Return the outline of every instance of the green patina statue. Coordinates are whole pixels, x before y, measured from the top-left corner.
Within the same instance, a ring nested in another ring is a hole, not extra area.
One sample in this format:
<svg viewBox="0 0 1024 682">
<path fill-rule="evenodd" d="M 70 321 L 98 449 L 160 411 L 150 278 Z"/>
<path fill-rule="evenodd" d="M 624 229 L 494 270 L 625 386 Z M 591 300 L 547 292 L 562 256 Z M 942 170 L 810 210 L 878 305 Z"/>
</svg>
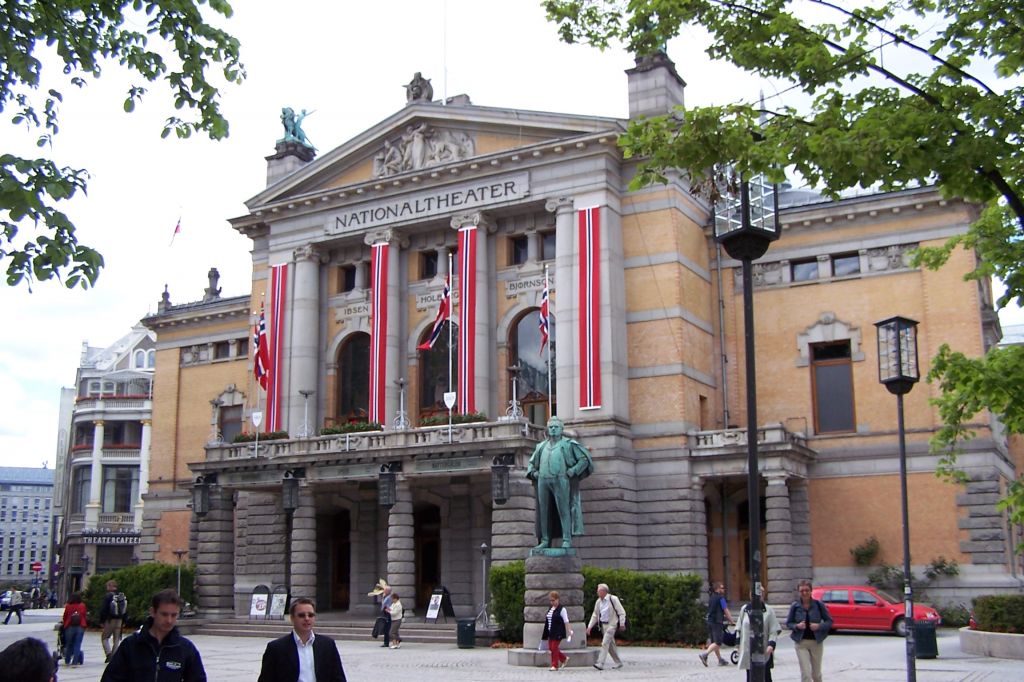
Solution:
<svg viewBox="0 0 1024 682">
<path fill-rule="evenodd" d="M 291 107 L 282 107 L 281 120 L 286 135 L 278 142 L 296 142 L 310 148 L 315 149 L 302 129 L 301 124 L 305 117 L 314 112 L 308 112 L 304 109 L 297 115 Z"/>
<path fill-rule="evenodd" d="M 572 535 L 584 535 L 582 510 L 579 487 L 579 483 L 593 472 L 594 466 L 590 453 L 577 441 L 563 437 L 563 425 L 559 417 L 551 417 L 547 425 L 548 438 L 537 445 L 529 461 L 526 476 L 535 483 L 537 504 L 537 535 L 539 543 L 530 554 L 573 554 Z M 562 541 L 561 549 L 551 548 L 552 511 L 556 514 Z"/>
</svg>

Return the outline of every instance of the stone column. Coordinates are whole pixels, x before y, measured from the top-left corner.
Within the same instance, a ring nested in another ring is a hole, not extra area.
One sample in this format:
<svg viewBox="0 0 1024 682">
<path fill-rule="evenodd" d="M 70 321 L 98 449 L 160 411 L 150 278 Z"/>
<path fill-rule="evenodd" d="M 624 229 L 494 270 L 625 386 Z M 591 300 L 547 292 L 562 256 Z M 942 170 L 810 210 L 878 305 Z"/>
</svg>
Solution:
<svg viewBox="0 0 1024 682">
<path fill-rule="evenodd" d="M 93 444 L 90 471 L 90 481 L 89 500 L 85 509 L 85 527 L 94 529 L 99 526 L 99 516 L 102 504 L 102 483 L 103 476 L 102 453 L 104 438 L 104 420 L 95 420 L 94 427 Z"/>
<path fill-rule="evenodd" d="M 394 380 L 400 376 L 400 364 L 402 348 L 401 341 L 405 336 L 401 327 L 402 322 L 400 287 L 401 264 L 399 251 L 402 245 L 391 229 L 369 232 L 364 238 L 364 243 L 371 247 L 382 242 L 387 243 L 388 259 L 386 306 L 387 304 L 387 327 L 384 331 L 385 357 L 383 389 L 384 393 L 384 413 L 380 416 L 382 425 L 388 426 L 396 414 L 399 406 L 399 392 Z"/>
<path fill-rule="evenodd" d="M 141 442 L 139 460 L 139 474 L 138 497 L 134 507 L 134 526 L 135 530 L 141 530 L 143 517 L 143 497 L 148 491 L 149 463 L 151 445 L 152 419 L 147 419 L 141 420 L 142 428 Z"/>
<path fill-rule="evenodd" d="M 492 565 L 499 566 L 523 559 L 537 542 L 535 527 L 536 500 L 532 483 L 526 479 L 521 470 L 511 469 L 510 474 L 510 495 L 508 501 L 502 505 L 492 503 L 491 528 Z"/>
<path fill-rule="evenodd" d="M 360 290 L 368 288 L 368 270 L 369 264 L 365 260 L 354 264 L 355 271 L 354 286 L 355 289 Z"/>
<path fill-rule="evenodd" d="M 706 585 L 710 579 L 707 535 L 708 529 L 706 509 L 704 494 L 704 479 L 699 476 L 693 476 L 689 490 L 690 506 L 690 526 L 693 551 L 686 559 L 688 566 L 684 566 L 684 570 L 699 575 Z"/>
<path fill-rule="evenodd" d="M 294 596 L 304 596 L 316 599 L 316 580 L 317 558 L 316 533 L 316 513 L 315 496 L 306 484 L 300 490 L 298 507 L 293 513 L 292 526 L 291 555 L 285 559 L 291 562 L 291 591 Z"/>
<path fill-rule="evenodd" d="M 231 490 L 214 485 L 210 491 L 210 510 L 205 516 L 197 519 L 197 539 L 194 552 L 189 552 L 195 559 L 197 570 L 196 578 L 200 610 L 204 617 L 224 617 L 234 615 L 234 550 L 233 495 Z"/>
<path fill-rule="evenodd" d="M 313 245 L 306 245 L 293 251 L 295 263 L 291 302 L 291 325 L 287 334 L 288 338 L 285 380 L 281 387 L 285 395 L 280 396 L 286 406 L 286 420 L 283 426 L 294 438 L 302 427 L 304 412 L 304 402 L 299 390 L 318 390 L 318 358 L 320 290 L 319 281 L 320 254 Z M 309 408 L 313 415 L 318 414 L 318 393 L 311 396 L 313 403 Z"/>
<path fill-rule="evenodd" d="M 578 397 L 579 373 L 577 361 L 578 347 L 578 302 L 573 294 L 577 288 L 573 280 L 577 256 L 574 222 L 573 199 L 565 197 L 546 201 L 545 207 L 547 211 L 555 213 L 556 251 L 554 281 L 555 291 L 551 304 L 551 313 L 557 322 L 558 348 L 555 360 L 556 386 L 555 392 L 558 397 L 558 415 L 564 422 L 578 417 Z"/>
<path fill-rule="evenodd" d="M 809 501 L 807 483 L 806 479 L 792 479 L 789 485 L 790 511 L 790 520 L 792 532 L 791 549 L 792 554 L 791 567 L 793 579 L 790 585 L 782 585 L 771 588 L 776 594 L 788 590 L 791 595 L 795 589 L 795 581 L 803 579 L 813 580 L 812 540 L 811 535 Z M 790 601 L 787 596 L 782 602 Z"/>
<path fill-rule="evenodd" d="M 442 279 L 449 273 L 448 252 L 448 245 L 440 246 L 435 249 L 437 261 L 437 276 Z"/>
<path fill-rule="evenodd" d="M 765 494 L 766 512 L 766 558 L 767 580 L 765 602 L 769 604 L 783 604 L 789 601 L 795 577 L 792 567 L 793 559 L 791 512 L 791 503 L 785 475 L 777 475 L 765 474 L 766 490 Z"/>
<path fill-rule="evenodd" d="M 474 404 L 475 410 L 493 415 L 498 405 L 496 391 L 492 390 L 491 379 L 491 357 L 495 343 L 491 318 L 491 296 L 493 292 L 493 283 L 489 273 L 489 264 L 487 244 L 487 235 L 496 231 L 496 226 L 486 215 L 480 212 L 455 215 L 451 220 L 451 227 L 458 231 L 476 229 L 476 270 L 472 273 L 459 273 L 459 277 L 472 277 L 476 293 L 475 326 L 469 331 L 475 338 L 474 371 L 473 387 L 475 399 Z M 464 325 L 466 301 L 459 300 L 459 323 Z"/>
<path fill-rule="evenodd" d="M 388 583 L 410 604 L 416 603 L 415 584 L 415 552 L 412 495 L 408 479 L 402 474 L 398 474 L 396 484 L 396 502 L 389 511 L 387 566 Z"/>
<path fill-rule="evenodd" d="M 535 263 L 541 261 L 541 239 L 540 234 L 537 229 L 531 228 L 526 231 L 527 243 L 527 258 L 528 262 Z"/>
</svg>

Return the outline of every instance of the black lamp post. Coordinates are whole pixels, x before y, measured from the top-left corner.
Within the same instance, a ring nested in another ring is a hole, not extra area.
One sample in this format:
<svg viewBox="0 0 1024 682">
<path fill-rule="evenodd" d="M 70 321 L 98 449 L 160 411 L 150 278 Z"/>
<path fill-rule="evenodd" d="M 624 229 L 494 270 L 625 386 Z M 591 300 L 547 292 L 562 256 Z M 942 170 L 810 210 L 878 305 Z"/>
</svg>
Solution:
<svg viewBox="0 0 1024 682">
<path fill-rule="evenodd" d="M 289 469 L 284 472 L 282 483 L 282 508 L 285 513 L 286 529 L 284 567 L 284 582 L 286 593 L 290 596 L 291 563 L 293 523 L 294 513 L 299 505 L 299 478 L 305 475 L 303 469 Z"/>
<path fill-rule="evenodd" d="M 917 348 L 917 321 L 896 316 L 876 323 L 879 367 L 879 380 L 897 399 L 898 433 L 898 445 L 900 472 L 903 554 L 906 656 L 907 682 L 916 682 L 916 645 L 914 636 L 913 601 L 910 566 L 910 542 L 903 396 L 910 391 L 920 378 Z"/>
<path fill-rule="evenodd" d="M 509 472 L 511 467 L 514 463 L 514 456 L 510 453 L 506 453 L 495 456 L 492 462 L 491 473 L 491 485 L 492 499 L 495 504 L 502 505 L 508 501 L 510 494 Z"/>
<path fill-rule="evenodd" d="M 381 465 L 378 477 L 378 505 L 389 509 L 397 502 L 397 472 L 401 470 L 401 462 L 390 462 Z"/>
<path fill-rule="evenodd" d="M 211 485 L 214 481 L 213 477 L 209 475 L 204 476 L 200 474 L 195 480 L 192 490 L 192 499 L 193 511 L 197 517 L 203 517 L 210 511 L 210 489 Z"/>
<path fill-rule="evenodd" d="M 752 279 L 752 262 L 765 254 L 771 242 L 779 238 L 781 227 L 779 214 L 777 185 L 767 184 L 762 176 L 739 182 L 739 197 L 734 196 L 715 215 L 715 237 L 731 257 L 742 262 L 742 275 L 745 346 L 745 370 L 747 427 L 749 560 L 752 584 L 750 591 L 751 600 L 749 613 L 751 638 L 750 681 L 764 682 L 766 661 L 763 627 L 760 538 L 761 534 L 757 434 L 754 326 Z"/>
</svg>

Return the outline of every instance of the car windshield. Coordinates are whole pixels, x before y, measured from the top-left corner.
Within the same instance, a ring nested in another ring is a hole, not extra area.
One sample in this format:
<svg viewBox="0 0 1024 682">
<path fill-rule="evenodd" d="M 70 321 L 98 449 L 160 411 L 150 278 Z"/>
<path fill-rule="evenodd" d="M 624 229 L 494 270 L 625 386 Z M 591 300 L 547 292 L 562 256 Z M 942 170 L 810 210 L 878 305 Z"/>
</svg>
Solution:
<svg viewBox="0 0 1024 682">
<path fill-rule="evenodd" d="M 877 594 L 883 599 L 891 603 L 900 603 L 899 599 L 886 592 L 880 590 L 876 590 Z"/>
</svg>

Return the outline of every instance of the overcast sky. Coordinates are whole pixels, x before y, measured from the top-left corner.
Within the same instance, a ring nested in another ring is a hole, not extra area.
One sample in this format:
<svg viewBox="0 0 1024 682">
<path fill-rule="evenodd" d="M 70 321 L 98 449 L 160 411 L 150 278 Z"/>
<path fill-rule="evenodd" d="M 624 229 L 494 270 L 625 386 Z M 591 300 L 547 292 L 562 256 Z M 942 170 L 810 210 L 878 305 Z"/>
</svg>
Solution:
<svg viewBox="0 0 1024 682">
<path fill-rule="evenodd" d="M 156 85 L 135 114 L 125 114 L 121 106 L 129 80 L 114 63 L 106 66 L 103 77 L 77 92 L 65 86 L 60 129 L 51 153 L 57 163 L 90 170 L 88 194 L 65 207 L 78 227 L 79 241 L 99 249 L 107 263 L 95 289 L 69 291 L 54 282 L 0 289 L 0 466 L 55 465 L 60 387 L 73 385 L 83 340 L 96 347 L 112 344 L 155 307 L 166 283 L 173 304 L 201 299 L 209 267 L 219 268 L 224 296 L 248 294 L 251 279 L 250 241 L 230 229 L 226 219 L 245 214 L 244 202 L 266 186 L 266 157 L 283 134 L 279 116 L 282 106 L 316 111 L 303 122 L 303 130 L 322 155 L 405 106 L 404 86 L 417 70 L 432 81 L 435 97 L 465 93 L 478 105 L 621 117 L 627 116 L 626 70 L 634 59 L 619 48 L 607 51 L 561 44 L 536 0 L 379 0 L 367 3 L 303 0 L 277 3 L 235 0 L 235 15 L 224 26 L 240 40 L 247 82 L 222 89 L 222 108 L 231 125 L 227 141 L 159 139 L 162 122 L 174 110 Z M 760 88 L 769 96 L 786 86 L 758 82 L 726 65 L 711 64 L 703 53 L 704 35 L 688 30 L 667 47 L 686 83 L 687 105 L 720 104 L 741 99 L 756 100 Z M 35 136 L 0 122 L 0 149 L 32 155 Z M 180 215 L 182 232 L 169 244 Z M 799 94 L 791 91 L 782 100 L 792 105 Z"/>
</svg>

